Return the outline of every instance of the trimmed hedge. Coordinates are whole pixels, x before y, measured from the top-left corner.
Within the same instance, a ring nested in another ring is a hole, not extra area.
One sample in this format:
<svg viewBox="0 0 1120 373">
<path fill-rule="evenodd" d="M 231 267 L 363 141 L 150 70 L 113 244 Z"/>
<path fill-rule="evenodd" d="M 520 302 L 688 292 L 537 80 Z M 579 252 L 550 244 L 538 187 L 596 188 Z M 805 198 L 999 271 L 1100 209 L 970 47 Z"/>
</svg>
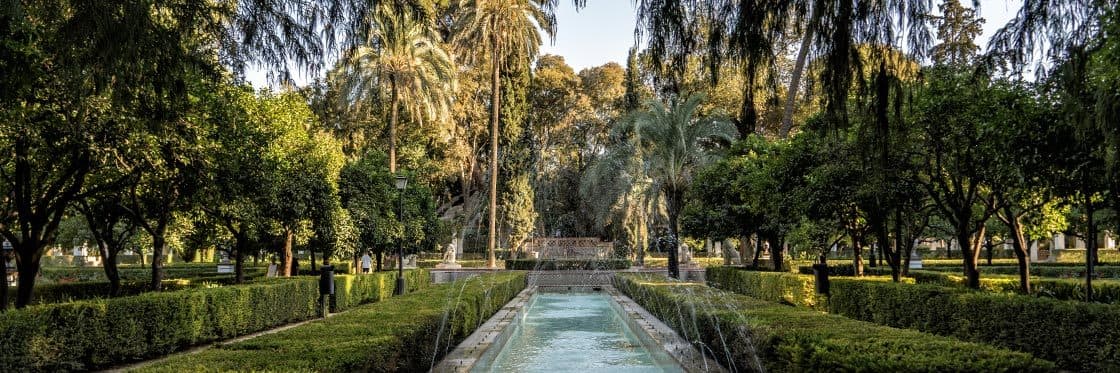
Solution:
<svg viewBox="0 0 1120 373">
<path fill-rule="evenodd" d="M 41 278 L 53 281 L 107 281 L 103 268 L 99 267 L 45 267 L 40 269 Z M 176 264 L 178 265 L 164 267 L 164 273 L 165 279 L 202 279 L 216 277 L 228 277 L 232 278 L 233 274 L 217 274 L 217 264 L 195 265 Z M 148 281 L 151 277 L 151 268 L 123 267 L 119 271 L 122 281 Z M 264 276 L 267 268 L 256 266 L 245 266 L 246 277 L 253 277 Z"/>
<path fill-rule="evenodd" d="M 1085 301 L 1084 279 L 1072 278 L 1060 279 L 1031 277 L 1032 295 L 1063 300 Z M 987 267 L 981 269 L 980 290 L 998 293 L 1018 294 L 1019 290 L 1018 267 Z M 939 271 L 927 270 L 910 270 L 903 282 L 956 287 L 965 287 L 966 279 L 963 275 L 951 273 L 946 270 Z M 1120 282 L 1112 280 L 1099 280 L 1094 282 L 1094 302 L 1113 304 L 1120 304 Z M 830 274 L 834 276 L 854 276 L 853 266 L 849 265 L 830 265 Z M 890 276 L 889 268 L 865 268 L 865 275 Z M 1071 270 L 1067 267 L 1043 267 L 1038 272 L 1049 273 L 1057 273 Z M 1006 275 L 989 276 L 989 273 L 1002 271 L 991 271 L 996 268 L 1010 268 L 1016 276 Z M 801 274 L 812 274 L 812 268 L 803 266 L 798 268 Z M 1032 268 L 1032 274 L 1037 273 Z M 948 269 L 944 267 L 937 267 L 941 269 Z"/>
<path fill-rule="evenodd" d="M 1031 285 L 1032 295 L 1062 300 L 1085 301 L 1085 284 L 1083 279 L 1031 278 Z M 928 271 L 911 271 L 910 276 L 916 283 L 955 287 L 966 287 L 966 276 L 951 273 Z M 980 277 L 980 290 L 997 293 L 1014 294 L 1019 293 L 1019 277 L 1014 277 L 1002 276 L 998 277 Z M 1110 280 L 1099 280 L 1093 282 L 1094 302 L 1113 304 L 1120 304 L 1120 281 Z"/>
<path fill-rule="evenodd" d="M 1054 371 L 1053 363 L 1022 354 L 976 343 L 965 342 L 907 330 L 901 330 L 799 308 L 794 308 L 693 284 L 671 281 L 659 275 L 617 274 L 614 285 L 732 371 L 798 372 L 802 371 L 895 372 L 969 371 L 978 372 L 1001 371 Z"/>
<path fill-rule="evenodd" d="M 37 284 L 34 288 L 31 305 L 37 305 L 103 298 L 109 298 L 110 283 L 106 281 L 90 281 L 84 282 L 46 284 Z M 163 291 L 176 291 L 219 284 L 233 283 L 231 278 L 225 281 L 213 280 L 200 281 L 196 282 L 184 279 L 163 280 Z M 127 282 L 121 281 L 118 297 L 139 295 L 151 291 L 150 283 L 146 281 L 131 281 Z M 12 286 L 9 290 L 10 299 L 15 299 L 17 289 Z"/>
<path fill-rule="evenodd" d="M 360 307 L 350 312 L 291 329 L 241 342 L 225 345 L 192 355 L 177 356 L 139 371 L 170 372 L 193 371 L 306 371 L 423 372 L 429 369 L 526 286 L 525 272 L 507 273 L 474 277 L 436 286 L 388 301 Z"/>
<path fill-rule="evenodd" d="M 1120 371 L 1120 347 L 1114 342 L 1120 339 L 1120 306 L 1057 300 L 1018 295 L 983 293 L 962 288 L 917 284 L 907 284 L 851 278 L 832 278 L 831 295 L 823 302 L 815 303 L 814 308 L 835 314 L 894 327 L 911 329 L 978 342 L 982 342 L 1029 353 L 1055 362 L 1064 369 L 1083 371 Z M 781 274 L 742 271 L 728 268 L 709 268 L 706 277 L 712 286 L 749 294 L 753 284 L 760 282 L 753 277 L 777 276 Z M 811 283 L 811 276 L 803 276 Z"/>
<path fill-rule="evenodd" d="M 510 259 L 505 261 L 505 268 L 511 270 L 617 270 L 628 269 L 631 265 L 631 261 L 624 259 L 605 259 L 583 260 L 531 259 Z"/>
<path fill-rule="evenodd" d="M 1053 263 L 1058 265 L 1049 265 L 1050 263 L 1032 263 L 1030 271 L 1031 276 L 1058 278 L 1084 278 L 1085 269 L 1084 265 L 1080 264 L 1075 266 L 1063 265 L 1066 263 Z M 978 268 L 982 275 L 1018 275 L 1019 271 L 1018 266 L 986 266 Z M 1120 266 L 1111 265 L 1109 266 L 1096 266 L 1094 269 L 1097 278 L 1108 279 L 1120 279 Z M 961 266 L 950 267 L 940 266 L 935 266 L 921 269 L 926 270 L 944 272 L 961 272 Z"/>
<path fill-rule="evenodd" d="M 1031 263 L 1032 269 L 1042 267 L 1069 267 L 1076 268 L 1085 266 L 1083 258 L 1083 249 L 1080 261 L 1068 261 L 1064 260 L 1056 262 L 1043 262 L 1037 261 Z M 935 267 L 948 267 L 963 268 L 963 261 L 960 259 L 928 259 L 923 261 L 923 269 Z M 982 268 L 998 266 L 1017 266 L 1017 259 L 994 259 L 990 266 L 985 259 L 981 259 L 978 263 L 978 267 Z M 1101 262 L 1102 266 L 1120 265 L 1120 258 L 1114 258 L 1110 254 L 1107 261 L 1103 250 L 1101 250 Z"/>
<path fill-rule="evenodd" d="M 194 345 L 234 337 L 318 316 L 318 279 L 309 276 L 285 279 L 273 279 L 245 285 L 192 289 L 173 292 L 154 292 L 135 296 L 35 306 L 0 314 L 0 345 L 6 349 L 0 356 L 0 371 L 53 370 L 84 370 L 137 361 L 170 353 Z M 378 287 L 381 283 L 394 283 L 395 272 L 358 276 L 372 279 L 350 279 L 346 276 L 336 276 L 336 280 L 349 286 L 336 286 L 341 308 L 380 299 L 385 291 Z M 406 275 L 415 283 L 409 288 L 418 289 L 427 286 L 428 278 L 426 271 L 413 271 Z"/>
</svg>

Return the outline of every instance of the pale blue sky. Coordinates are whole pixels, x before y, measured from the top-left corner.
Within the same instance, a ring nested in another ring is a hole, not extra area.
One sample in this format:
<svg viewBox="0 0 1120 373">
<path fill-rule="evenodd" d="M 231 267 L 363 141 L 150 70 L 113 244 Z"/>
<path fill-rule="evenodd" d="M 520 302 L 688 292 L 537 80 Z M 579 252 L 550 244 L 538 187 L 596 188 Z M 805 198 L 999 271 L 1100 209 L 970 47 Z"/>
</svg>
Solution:
<svg viewBox="0 0 1120 373">
<path fill-rule="evenodd" d="M 634 45 L 634 28 L 636 11 L 632 0 L 589 0 L 587 6 L 577 12 L 572 5 L 571 1 L 561 0 L 557 14 L 557 33 L 554 40 L 550 41 L 546 39 L 540 54 L 556 54 L 564 57 L 566 62 L 576 71 L 612 62 L 624 64 L 629 48 Z M 983 34 L 977 43 L 984 49 L 988 40 L 994 32 L 1012 18 L 1022 3 L 1022 0 L 981 0 L 980 14 L 986 21 Z M 258 87 L 266 86 L 264 73 L 260 71 L 249 71 L 248 80 Z M 304 85 L 307 79 L 303 76 L 296 76 L 297 84 Z M 971 0 L 961 0 L 967 6 L 971 6 Z"/>
</svg>

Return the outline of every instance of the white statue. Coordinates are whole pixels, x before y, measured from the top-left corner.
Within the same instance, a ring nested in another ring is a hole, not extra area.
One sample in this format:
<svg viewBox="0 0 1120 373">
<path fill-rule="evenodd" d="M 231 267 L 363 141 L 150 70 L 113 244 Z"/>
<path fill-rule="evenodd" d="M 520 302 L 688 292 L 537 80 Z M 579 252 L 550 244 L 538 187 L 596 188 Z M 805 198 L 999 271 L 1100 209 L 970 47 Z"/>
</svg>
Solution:
<svg viewBox="0 0 1120 373">
<path fill-rule="evenodd" d="M 456 263 L 456 256 L 457 250 L 454 241 L 451 241 L 446 247 L 444 252 L 442 264 L 443 263 L 451 264 Z"/>
<path fill-rule="evenodd" d="M 451 242 L 447 244 L 444 253 L 442 262 L 436 265 L 436 268 L 441 269 L 454 269 L 461 268 L 461 265 L 456 262 L 457 251 L 456 242 L 456 238 L 457 237 L 453 236 Z"/>
<path fill-rule="evenodd" d="M 688 245 L 682 242 L 678 245 L 678 252 L 679 264 L 684 265 L 692 265 L 692 254 L 690 249 Z"/>
<path fill-rule="evenodd" d="M 403 267 L 406 268 L 412 269 L 417 268 L 417 255 L 413 254 L 408 254 L 410 255 L 406 255 L 404 259 L 404 263 Z"/>
</svg>

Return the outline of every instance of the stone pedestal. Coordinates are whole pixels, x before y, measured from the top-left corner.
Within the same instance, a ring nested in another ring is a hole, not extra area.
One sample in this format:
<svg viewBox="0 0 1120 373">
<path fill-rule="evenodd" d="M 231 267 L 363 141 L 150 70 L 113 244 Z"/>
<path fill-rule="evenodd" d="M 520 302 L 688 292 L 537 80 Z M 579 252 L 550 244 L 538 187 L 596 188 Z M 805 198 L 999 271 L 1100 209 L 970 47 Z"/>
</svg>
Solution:
<svg viewBox="0 0 1120 373">
<path fill-rule="evenodd" d="M 1038 255 L 1039 257 L 1038 241 L 1031 241 L 1029 247 L 1028 251 L 1029 251 L 1030 262 L 1036 262 L 1039 260 Z"/>
<path fill-rule="evenodd" d="M 452 263 L 441 262 L 435 266 L 435 268 L 440 269 L 458 269 L 463 267 L 460 264 L 452 262 Z"/>
<path fill-rule="evenodd" d="M 1064 234 L 1058 234 L 1053 237 L 1052 251 L 1062 250 L 1066 249 L 1066 240 Z M 1056 256 L 1056 253 L 1051 254 Z"/>
</svg>

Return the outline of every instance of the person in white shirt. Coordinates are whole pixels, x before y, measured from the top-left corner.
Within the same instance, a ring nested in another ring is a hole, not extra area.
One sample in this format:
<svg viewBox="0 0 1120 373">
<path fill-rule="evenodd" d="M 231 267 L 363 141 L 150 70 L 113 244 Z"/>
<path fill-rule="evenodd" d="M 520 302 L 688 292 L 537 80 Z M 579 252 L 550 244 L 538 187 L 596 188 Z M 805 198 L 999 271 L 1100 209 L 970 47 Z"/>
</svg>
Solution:
<svg viewBox="0 0 1120 373">
<path fill-rule="evenodd" d="M 362 273 L 370 273 L 371 266 L 372 262 L 371 258 L 368 252 L 365 252 L 361 258 L 361 261 Z"/>
</svg>

